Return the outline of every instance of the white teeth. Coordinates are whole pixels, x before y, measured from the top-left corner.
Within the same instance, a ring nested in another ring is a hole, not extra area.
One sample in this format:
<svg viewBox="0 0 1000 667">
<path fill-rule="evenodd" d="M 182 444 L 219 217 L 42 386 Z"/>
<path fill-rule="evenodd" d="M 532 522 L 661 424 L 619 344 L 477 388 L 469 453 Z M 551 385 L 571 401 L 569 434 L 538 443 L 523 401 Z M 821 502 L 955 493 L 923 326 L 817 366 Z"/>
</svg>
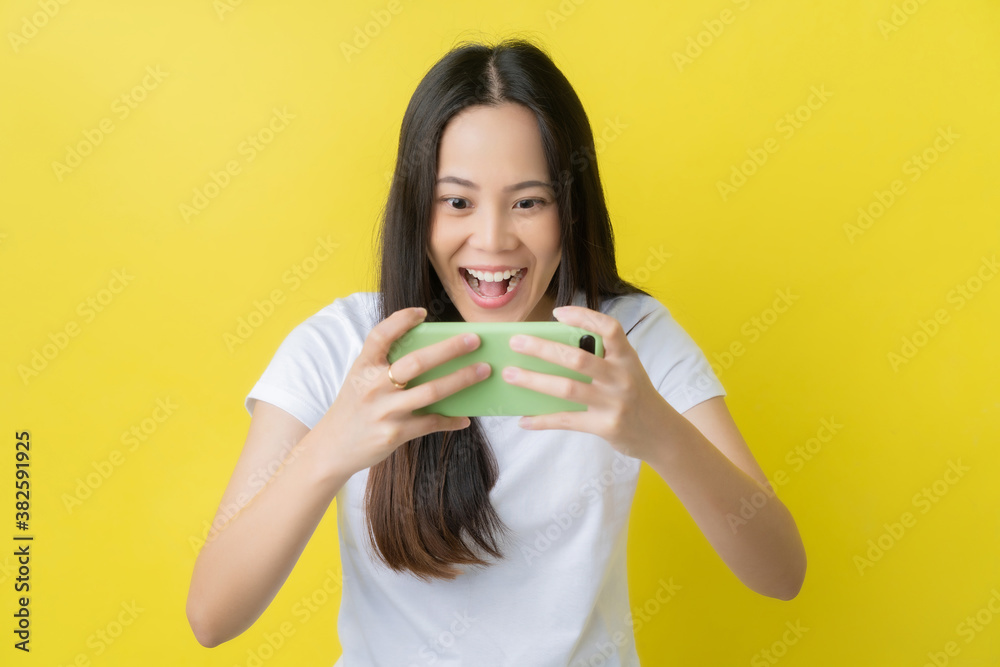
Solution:
<svg viewBox="0 0 1000 667">
<path fill-rule="evenodd" d="M 511 278 L 505 293 L 510 293 L 518 285 L 521 278 L 524 274 L 525 269 L 520 269 L 515 272 L 508 271 L 492 273 L 466 269 L 467 281 L 474 290 L 479 294 L 479 286 L 480 280 L 487 282 L 498 282 L 507 278 Z"/>
<path fill-rule="evenodd" d="M 466 269 L 466 271 L 469 275 L 474 276 L 479 280 L 482 280 L 488 282 L 497 282 L 508 279 L 513 275 L 520 275 L 524 270 L 523 268 L 515 271 L 507 270 L 500 272 L 487 272 L 470 269 Z"/>
<path fill-rule="evenodd" d="M 506 291 L 508 293 L 514 289 L 518 285 L 519 281 L 519 275 L 516 275 L 511 278 Z"/>
</svg>

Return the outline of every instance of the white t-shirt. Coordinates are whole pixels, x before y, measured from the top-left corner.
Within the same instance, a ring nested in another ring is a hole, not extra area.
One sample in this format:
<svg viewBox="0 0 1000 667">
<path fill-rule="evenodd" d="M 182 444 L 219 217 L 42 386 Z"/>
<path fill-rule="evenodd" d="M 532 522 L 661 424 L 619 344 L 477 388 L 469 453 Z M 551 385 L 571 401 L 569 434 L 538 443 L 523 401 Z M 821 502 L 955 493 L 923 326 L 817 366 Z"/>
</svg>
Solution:
<svg viewBox="0 0 1000 667">
<path fill-rule="evenodd" d="M 373 559 L 364 521 L 363 501 L 368 469 L 353 475 L 335 498 L 344 581 L 337 631 L 344 652 L 334 667 L 421 667 L 429 665 L 495 665 L 581 667 L 633 667 L 639 665 L 633 637 L 626 573 L 627 523 L 642 461 L 616 452 L 605 440 L 591 434 L 562 430 L 527 431 L 517 426 L 517 417 L 478 417 L 492 447 L 499 467 L 499 478 L 489 498 L 513 537 L 503 544 L 504 559 L 480 570 L 470 570 L 451 581 L 424 582 L 411 575 L 396 573 Z M 359 292 L 335 300 L 291 331 L 245 400 L 251 416 L 255 399 L 275 404 L 313 429 L 331 405 L 376 319 L 376 292 Z M 626 333 L 644 313 L 653 312 L 627 335 L 654 386 L 678 413 L 725 392 L 701 350 L 658 300 L 639 293 L 606 300 L 600 310 L 618 320 Z M 580 290 L 572 304 L 587 305 Z"/>
</svg>

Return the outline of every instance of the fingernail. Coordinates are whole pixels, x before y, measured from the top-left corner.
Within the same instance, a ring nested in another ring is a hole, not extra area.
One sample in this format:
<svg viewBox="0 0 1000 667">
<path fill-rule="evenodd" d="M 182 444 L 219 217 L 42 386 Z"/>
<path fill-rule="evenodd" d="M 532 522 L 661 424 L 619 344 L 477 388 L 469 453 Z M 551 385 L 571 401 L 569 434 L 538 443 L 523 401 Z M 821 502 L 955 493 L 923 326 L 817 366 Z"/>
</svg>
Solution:
<svg viewBox="0 0 1000 667">
<path fill-rule="evenodd" d="M 427 311 L 426 309 L 422 307 L 417 307 L 416 311 L 419 317 L 424 318 L 422 317 L 426 317 Z"/>
<path fill-rule="evenodd" d="M 518 369 L 515 367 L 505 367 L 502 373 L 503 378 L 507 380 L 515 380 L 518 376 Z"/>
<path fill-rule="evenodd" d="M 476 336 L 470 333 L 463 336 L 463 341 L 467 347 L 473 347 L 476 343 Z"/>
<path fill-rule="evenodd" d="M 510 338 L 510 347 L 515 350 L 523 350 L 525 343 L 525 338 L 521 335 L 516 335 Z"/>
<path fill-rule="evenodd" d="M 481 378 L 484 378 L 488 376 L 490 372 L 490 367 L 488 363 L 481 363 L 477 365 L 476 371 L 476 375 Z"/>
</svg>

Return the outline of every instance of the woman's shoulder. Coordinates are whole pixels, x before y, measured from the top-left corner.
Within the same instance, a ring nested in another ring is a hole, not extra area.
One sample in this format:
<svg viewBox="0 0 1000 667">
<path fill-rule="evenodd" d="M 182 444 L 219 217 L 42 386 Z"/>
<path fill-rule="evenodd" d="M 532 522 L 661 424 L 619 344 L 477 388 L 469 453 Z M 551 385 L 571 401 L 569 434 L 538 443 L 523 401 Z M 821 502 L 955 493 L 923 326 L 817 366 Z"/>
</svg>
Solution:
<svg viewBox="0 0 1000 667">
<path fill-rule="evenodd" d="M 351 318 L 361 321 L 367 320 L 369 316 L 374 317 L 377 312 L 379 292 L 360 291 L 336 297 L 334 300 L 313 314 L 309 319 L 326 317 Z"/>
<path fill-rule="evenodd" d="M 665 303 L 656 296 L 641 292 L 614 296 L 603 303 L 601 311 L 617 319 L 634 345 L 660 347 L 668 343 L 679 348 L 687 347 L 691 344 L 690 336 Z"/>
<path fill-rule="evenodd" d="M 602 301 L 600 312 L 613 316 L 623 324 L 634 323 L 648 314 L 670 315 L 669 311 L 665 305 L 656 297 L 643 292 L 634 292 L 625 294 L 614 295 Z"/>
</svg>

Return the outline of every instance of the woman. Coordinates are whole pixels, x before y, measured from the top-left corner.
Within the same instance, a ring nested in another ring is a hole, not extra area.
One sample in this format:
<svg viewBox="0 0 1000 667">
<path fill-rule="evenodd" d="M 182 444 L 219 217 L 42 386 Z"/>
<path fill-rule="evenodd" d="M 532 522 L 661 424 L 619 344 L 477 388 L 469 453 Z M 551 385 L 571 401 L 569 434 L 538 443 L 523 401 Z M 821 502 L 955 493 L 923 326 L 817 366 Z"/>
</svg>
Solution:
<svg viewBox="0 0 1000 667">
<path fill-rule="evenodd" d="M 257 619 L 280 589 L 330 503 L 336 498 L 344 582 L 338 629 L 344 653 L 337 666 L 430 664 L 442 659 L 480 665 L 637 665 L 625 570 L 627 519 L 643 459 L 669 484 L 723 560 L 747 586 L 767 596 L 791 600 L 804 578 L 805 556 L 795 523 L 770 486 L 735 426 L 722 398 L 726 394 L 699 348 L 656 299 L 618 277 L 612 233 L 587 116 L 572 87 L 543 51 L 527 42 L 511 40 L 493 46 L 466 44 L 445 55 L 420 82 L 403 118 L 397 162 L 382 225 L 380 289 L 338 299 L 292 330 L 246 400 L 252 417 L 247 441 L 220 506 L 215 530 L 197 558 L 186 611 L 199 643 L 212 647 L 240 634 Z M 479 338 L 457 336 L 387 363 L 391 343 L 421 321 L 545 321 L 554 319 L 599 333 L 604 339 L 605 357 L 528 336 L 516 350 L 579 370 L 594 380 L 588 384 L 525 370 L 466 367 L 431 382 L 407 389 L 407 382 L 429 368 L 475 349 Z M 588 410 L 524 418 L 416 416 L 411 412 L 500 371 L 510 383 L 586 404 Z M 262 488 L 252 485 L 253 472 L 279 461 L 281 466 Z M 766 498 L 750 519 L 740 513 L 751 498 Z"/>
</svg>

